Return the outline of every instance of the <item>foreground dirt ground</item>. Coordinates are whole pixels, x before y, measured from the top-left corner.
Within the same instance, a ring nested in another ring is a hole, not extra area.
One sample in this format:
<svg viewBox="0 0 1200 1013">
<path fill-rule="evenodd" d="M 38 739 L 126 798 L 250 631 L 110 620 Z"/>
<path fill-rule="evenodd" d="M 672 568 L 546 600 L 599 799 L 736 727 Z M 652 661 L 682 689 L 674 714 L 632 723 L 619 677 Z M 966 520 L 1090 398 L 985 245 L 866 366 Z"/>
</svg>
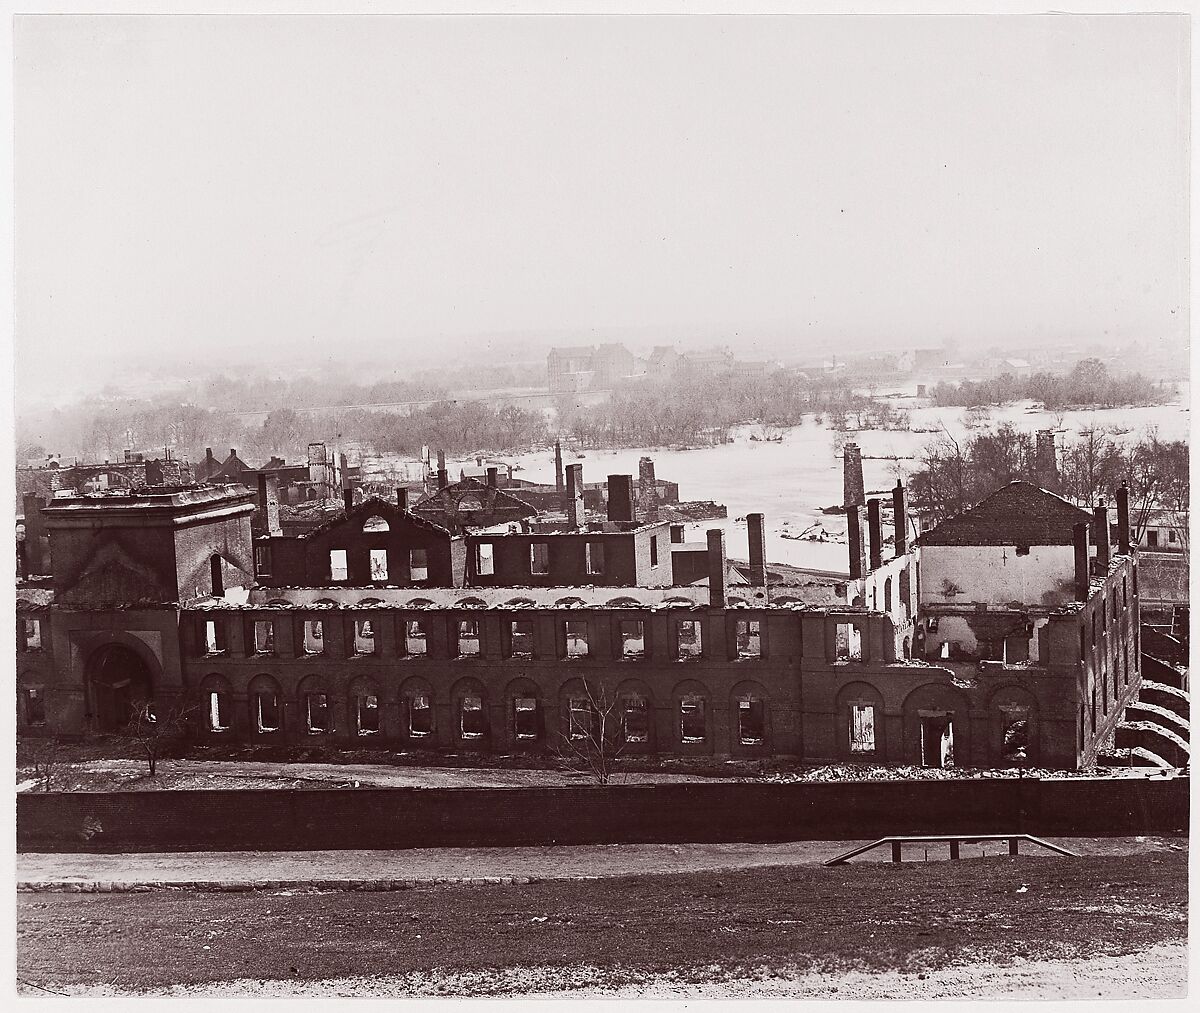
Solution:
<svg viewBox="0 0 1200 1013">
<path fill-rule="evenodd" d="M 607 994 L 654 997 L 686 995 L 827 995 L 837 986 L 837 997 L 1005 996 L 1024 988 L 1054 998 L 1179 996 L 1186 971 L 1187 891 L 1186 852 L 1160 851 L 1129 856 L 1097 855 L 1081 860 L 1023 857 L 905 865 L 798 866 L 544 882 L 514 886 L 426 886 L 396 893 L 265 892 L 261 893 L 18 894 L 17 983 L 25 993 L 110 994 L 344 994 L 403 996 Z"/>
</svg>

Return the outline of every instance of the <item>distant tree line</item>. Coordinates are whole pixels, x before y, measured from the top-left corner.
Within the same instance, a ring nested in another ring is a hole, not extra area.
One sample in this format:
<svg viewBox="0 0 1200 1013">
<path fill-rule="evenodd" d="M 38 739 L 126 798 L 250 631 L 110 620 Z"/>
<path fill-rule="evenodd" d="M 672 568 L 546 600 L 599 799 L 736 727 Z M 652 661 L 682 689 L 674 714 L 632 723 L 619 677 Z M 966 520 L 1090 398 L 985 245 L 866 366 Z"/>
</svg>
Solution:
<svg viewBox="0 0 1200 1013">
<path fill-rule="evenodd" d="M 731 370 L 683 369 L 668 378 L 631 380 L 598 405 L 575 405 L 570 397 L 559 398 L 558 417 L 560 431 L 585 445 L 621 447 L 699 445 L 723 440 L 732 426 L 755 422 L 767 430 L 803 424 L 805 414 L 827 414 L 831 424 L 846 424 L 848 413 L 864 411 L 871 403 L 869 399 L 853 392 L 848 378 L 809 378 L 783 370 L 757 375 Z"/>
<path fill-rule="evenodd" d="M 1040 401 L 1047 409 L 1054 410 L 1077 406 L 1113 407 L 1135 404 L 1159 404 L 1170 400 L 1176 396 L 1175 387 L 1156 384 L 1140 374 L 1117 376 L 1111 374 L 1105 364 L 1097 359 L 1083 359 L 1066 374 L 1059 377 L 1042 371 L 1025 378 L 1004 374 L 994 379 L 981 381 L 943 382 L 934 387 L 931 394 L 935 404 L 942 406 L 974 406 L 996 405 L 1019 400 Z"/>
</svg>

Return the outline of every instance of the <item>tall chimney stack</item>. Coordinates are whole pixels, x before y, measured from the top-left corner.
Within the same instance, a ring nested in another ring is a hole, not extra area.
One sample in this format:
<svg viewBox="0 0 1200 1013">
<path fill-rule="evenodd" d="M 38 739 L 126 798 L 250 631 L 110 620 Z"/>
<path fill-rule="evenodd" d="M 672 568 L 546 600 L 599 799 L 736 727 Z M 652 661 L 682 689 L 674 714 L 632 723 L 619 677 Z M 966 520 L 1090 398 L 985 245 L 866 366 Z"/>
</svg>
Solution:
<svg viewBox="0 0 1200 1013">
<path fill-rule="evenodd" d="M 882 537 L 880 507 L 880 502 L 876 497 L 867 502 L 868 514 L 868 527 L 870 562 L 871 571 L 877 569 L 882 565 Z"/>
<path fill-rule="evenodd" d="M 726 553 L 724 532 L 720 529 L 709 529 L 707 533 L 709 582 L 709 605 L 714 608 L 724 608 L 726 604 L 725 588 L 726 574 Z"/>
<path fill-rule="evenodd" d="M 1092 534 L 1095 540 L 1097 551 L 1096 556 L 1098 573 L 1101 577 L 1107 575 L 1110 559 L 1110 535 L 1108 521 L 1108 509 L 1102 500 L 1093 510 L 1093 517 Z"/>
<path fill-rule="evenodd" d="M 487 480 L 487 486 L 493 489 L 497 488 L 498 482 L 498 467 L 488 467 L 486 472 Z"/>
<path fill-rule="evenodd" d="M 348 513 L 353 509 L 354 503 L 354 492 L 353 488 L 349 486 L 344 486 L 343 491 L 344 508 L 346 513 Z"/>
<path fill-rule="evenodd" d="M 609 475 L 607 485 L 608 499 L 607 506 L 608 520 L 615 522 L 631 522 L 635 520 L 635 513 L 633 503 L 633 481 L 631 475 Z"/>
<path fill-rule="evenodd" d="M 584 518 L 582 464 L 572 464 L 565 468 L 567 519 L 569 528 L 573 530 L 578 528 L 583 522 Z"/>
<path fill-rule="evenodd" d="M 408 496 L 409 491 L 407 487 L 402 486 L 396 488 L 396 502 L 399 510 L 406 511 L 409 509 Z"/>
<path fill-rule="evenodd" d="M 1076 600 L 1082 602 L 1088 601 L 1090 584 L 1089 571 L 1089 522 L 1082 521 L 1073 525 L 1074 561 L 1074 580 Z"/>
<path fill-rule="evenodd" d="M 864 530 L 862 520 L 862 507 L 856 503 L 846 506 L 847 514 L 850 578 L 854 580 L 861 578 L 863 574 L 864 540 Z"/>
<path fill-rule="evenodd" d="M 561 442 L 556 439 L 555 446 L 556 488 L 558 493 L 562 494 L 564 490 L 564 470 L 562 454 Z"/>
<path fill-rule="evenodd" d="M 847 509 L 852 505 L 864 505 L 865 497 L 861 451 L 856 443 L 846 443 L 843 451 L 844 467 L 844 505 Z"/>
<path fill-rule="evenodd" d="M 907 549 L 907 496 L 906 491 L 901 481 L 898 480 L 892 491 L 895 550 L 895 557 L 905 556 Z"/>
<path fill-rule="evenodd" d="M 1123 556 L 1131 553 L 1128 499 L 1128 488 L 1124 482 L 1116 491 L 1117 529 L 1119 551 Z"/>
<path fill-rule="evenodd" d="M 761 512 L 747 514 L 747 520 L 749 559 L 749 582 L 752 587 L 767 587 L 767 582 L 764 517 Z"/>
</svg>

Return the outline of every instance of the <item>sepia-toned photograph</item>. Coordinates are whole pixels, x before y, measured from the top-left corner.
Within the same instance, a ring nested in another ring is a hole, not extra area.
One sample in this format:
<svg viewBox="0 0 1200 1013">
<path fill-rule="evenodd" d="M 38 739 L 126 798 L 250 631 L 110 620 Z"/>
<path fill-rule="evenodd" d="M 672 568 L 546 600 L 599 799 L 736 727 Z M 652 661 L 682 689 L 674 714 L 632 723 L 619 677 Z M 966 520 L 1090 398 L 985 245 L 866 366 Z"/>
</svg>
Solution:
<svg viewBox="0 0 1200 1013">
<path fill-rule="evenodd" d="M 515 14 L 498 5 L 431 13 L 18 13 L 12 17 L 12 464 L 15 532 L 15 982 L 16 1000 L 190 999 L 633 1000 L 1185 1000 L 1188 991 L 1191 186 L 1191 15 L 1184 13 L 807 14 L 538 8 Z"/>
</svg>

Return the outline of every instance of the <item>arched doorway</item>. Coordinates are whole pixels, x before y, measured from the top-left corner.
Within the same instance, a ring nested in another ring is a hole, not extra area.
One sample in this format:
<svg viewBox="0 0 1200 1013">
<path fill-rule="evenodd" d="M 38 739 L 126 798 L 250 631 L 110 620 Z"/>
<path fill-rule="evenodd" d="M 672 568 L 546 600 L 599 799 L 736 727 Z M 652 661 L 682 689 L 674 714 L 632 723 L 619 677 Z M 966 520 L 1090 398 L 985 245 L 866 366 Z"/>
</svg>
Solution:
<svg viewBox="0 0 1200 1013">
<path fill-rule="evenodd" d="M 125 727 L 133 715 L 148 701 L 152 699 L 152 680 L 146 664 L 136 652 L 123 644 L 108 644 L 98 649 L 89 659 L 87 670 L 95 729 L 103 733 L 115 732 Z"/>
</svg>

